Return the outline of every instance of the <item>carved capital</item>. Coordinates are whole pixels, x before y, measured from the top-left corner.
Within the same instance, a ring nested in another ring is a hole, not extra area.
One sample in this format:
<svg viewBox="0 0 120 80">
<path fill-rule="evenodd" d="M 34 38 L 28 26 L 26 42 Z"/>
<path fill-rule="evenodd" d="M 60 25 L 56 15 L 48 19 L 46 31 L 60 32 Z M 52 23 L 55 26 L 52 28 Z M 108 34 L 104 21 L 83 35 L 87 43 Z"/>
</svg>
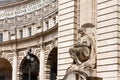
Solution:
<svg viewBox="0 0 120 80">
<path fill-rule="evenodd" d="M 17 54 L 17 50 L 15 49 L 11 49 L 11 51 L 15 57 L 16 56 L 19 54 Z"/>
</svg>

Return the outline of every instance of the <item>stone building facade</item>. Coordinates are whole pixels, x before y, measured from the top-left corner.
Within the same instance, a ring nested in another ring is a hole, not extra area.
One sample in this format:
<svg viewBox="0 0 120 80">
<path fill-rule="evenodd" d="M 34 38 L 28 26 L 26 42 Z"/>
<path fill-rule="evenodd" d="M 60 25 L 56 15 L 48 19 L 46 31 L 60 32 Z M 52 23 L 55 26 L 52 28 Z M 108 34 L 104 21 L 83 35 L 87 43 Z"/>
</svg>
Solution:
<svg viewBox="0 0 120 80">
<path fill-rule="evenodd" d="M 31 68 L 30 75 L 31 73 L 31 78 L 34 80 L 62 80 L 66 73 L 67 68 L 73 63 L 73 61 L 70 56 L 69 53 L 69 48 L 73 46 L 76 43 L 78 35 L 78 30 L 79 30 L 81 26 L 86 26 L 86 30 L 87 32 L 94 40 L 96 48 L 96 63 L 97 61 L 96 68 L 96 76 L 103 78 L 103 80 L 119 80 L 120 78 L 119 67 L 120 69 L 119 62 L 120 64 L 119 58 L 120 54 L 119 45 L 119 11 L 120 13 L 119 8 L 120 4 L 119 0 L 26 0 L 22 1 L 9 4 L 4 6 L 0 6 L 0 80 L 27 80 L 29 76 L 29 72 L 28 68 Z M 33 55 L 33 60 L 31 63 L 27 58 L 28 48 L 31 48 L 31 52 Z M 29 67 L 29 62 L 31 65 L 31 67 Z M 91 25 L 95 25 L 92 28 Z"/>
</svg>

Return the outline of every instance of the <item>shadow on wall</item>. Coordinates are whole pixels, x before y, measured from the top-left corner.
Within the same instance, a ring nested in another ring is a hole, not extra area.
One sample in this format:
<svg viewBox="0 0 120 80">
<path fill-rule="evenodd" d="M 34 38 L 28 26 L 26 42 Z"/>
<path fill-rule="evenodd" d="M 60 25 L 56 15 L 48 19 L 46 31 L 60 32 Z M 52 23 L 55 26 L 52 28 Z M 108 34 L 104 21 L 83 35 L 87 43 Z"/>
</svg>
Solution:
<svg viewBox="0 0 120 80">
<path fill-rule="evenodd" d="M 46 74 L 50 77 L 46 77 L 51 80 L 56 80 L 57 72 L 57 47 L 54 47 L 51 51 L 48 56 L 47 63 L 46 65 L 49 67 L 46 67 L 48 71 L 45 72 L 49 72 Z"/>
<path fill-rule="evenodd" d="M 0 80 L 12 80 L 12 67 L 9 61 L 3 58 L 0 58 Z"/>
</svg>

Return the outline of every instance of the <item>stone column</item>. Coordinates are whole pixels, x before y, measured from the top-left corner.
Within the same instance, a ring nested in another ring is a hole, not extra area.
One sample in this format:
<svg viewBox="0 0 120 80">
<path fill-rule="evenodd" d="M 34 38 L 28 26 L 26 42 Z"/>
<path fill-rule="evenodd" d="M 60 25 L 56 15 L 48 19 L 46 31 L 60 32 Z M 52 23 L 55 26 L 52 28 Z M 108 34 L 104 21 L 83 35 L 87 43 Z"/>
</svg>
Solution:
<svg viewBox="0 0 120 80">
<path fill-rule="evenodd" d="M 44 53 L 45 55 L 44 51 L 43 46 L 41 46 L 40 57 L 40 66 L 39 70 L 40 68 L 39 75 L 39 80 L 44 80 L 45 79 L 44 76 L 45 75 L 44 70 L 45 72 L 44 67 L 45 67 L 44 64 L 45 66 L 44 61 Z"/>
<path fill-rule="evenodd" d="M 12 72 L 12 80 L 17 80 L 17 54 L 15 50 L 14 53 L 13 59 Z"/>
</svg>

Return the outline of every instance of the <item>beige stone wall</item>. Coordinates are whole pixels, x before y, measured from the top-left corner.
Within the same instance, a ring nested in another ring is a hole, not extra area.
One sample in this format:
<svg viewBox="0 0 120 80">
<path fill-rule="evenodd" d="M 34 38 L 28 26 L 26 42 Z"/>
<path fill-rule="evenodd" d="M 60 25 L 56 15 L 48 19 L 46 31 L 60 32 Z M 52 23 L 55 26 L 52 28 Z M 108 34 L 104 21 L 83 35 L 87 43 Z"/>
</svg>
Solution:
<svg viewBox="0 0 120 80">
<path fill-rule="evenodd" d="M 78 25 L 76 21 L 77 21 L 77 8 L 76 4 L 77 5 L 76 1 L 72 0 L 58 0 L 59 5 L 58 8 L 59 24 L 58 22 L 58 75 L 57 79 L 59 80 L 63 79 L 63 78 L 66 73 L 66 69 L 70 66 L 73 61 L 70 56 L 68 50 L 69 52 L 69 48 L 72 47 L 75 42 L 76 35 L 77 33 L 77 29 Z"/>
<path fill-rule="evenodd" d="M 97 54 L 98 52 L 97 57 L 97 72 L 98 76 L 103 78 L 103 80 L 119 80 L 119 14 L 118 16 L 119 12 L 119 5 L 118 0 L 97 0 Z"/>
<path fill-rule="evenodd" d="M 21 63 L 26 55 L 27 55 L 28 47 L 31 47 L 32 49 L 32 53 L 37 56 L 38 60 L 40 56 L 40 47 L 39 42 L 42 42 L 40 41 L 42 36 L 38 36 L 34 37 L 36 36 L 31 36 L 31 38 L 25 39 L 26 38 L 17 41 L 17 42 L 16 44 L 16 41 L 8 41 L 4 43 L 0 43 L 1 52 L 0 53 L 0 58 L 3 58 L 7 60 L 11 63 L 11 66 L 13 66 L 13 59 L 14 51 L 16 47 L 15 45 L 17 44 L 17 51 L 18 52 L 17 55 L 18 53 L 17 58 L 17 63 L 18 61 L 17 66 L 17 80 L 19 80 L 19 76 L 20 77 L 22 73 L 20 71 L 20 67 Z M 46 72 L 48 68 L 46 66 L 47 66 L 46 63 L 48 59 L 48 55 L 49 55 L 51 50 L 55 47 L 57 47 L 57 45 L 53 46 L 53 39 L 56 39 L 56 42 L 54 43 L 57 43 L 57 35 L 56 37 L 57 33 L 57 29 L 55 29 L 57 28 L 50 30 L 47 32 L 46 33 L 44 36 L 45 50 L 45 65 L 42 66 L 45 66 L 45 71 Z M 47 77 L 47 73 L 45 73 L 45 79 L 45 80 L 47 79 L 49 80 L 50 77 Z"/>
<path fill-rule="evenodd" d="M 18 16 L 19 15 L 13 17 L 9 16 L 11 18 L 6 19 L 5 18 L 1 20 L 1 28 L 0 33 L 3 33 L 3 42 L 0 42 L 0 58 L 4 58 L 8 60 L 11 64 L 13 66 L 14 66 L 13 63 L 14 50 L 17 48 L 17 80 L 19 80 L 20 74 L 21 76 L 20 67 L 21 63 L 24 58 L 27 54 L 27 48 L 29 47 L 33 48 L 32 49 L 33 54 L 37 56 L 39 60 L 40 56 L 40 42 L 42 42 L 41 39 L 44 38 L 43 42 L 45 45 L 45 65 L 42 66 L 45 66 L 45 79 L 51 80 L 49 79 L 51 78 L 46 76 L 51 74 L 46 73 L 48 68 L 46 66 L 47 66 L 46 62 L 50 62 L 46 60 L 48 60 L 48 55 L 49 55 L 52 48 L 57 47 L 58 29 L 58 23 L 57 6 L 57 1 L 54 1 L 48 2 L 48 0 L 45 1 L 47 1 L 45 5 L 42 9 L 43 10 L 47 7 L 45 6 L 49 7 L 47 9 L 49 10 L 42 12 L 41 11 L 41 7 L 37 7 L 40 9 L 35 9 L 34 7 L 35 10 L 31 12 L 26 14 L 22 14 Z M 47 29 L 45 29 L 45 26 L 47 26 L 42 24 L 47 20 L 49 21 L 49 28 Z M 23 30 L 23 37 L 21 40 L 20 35 L 20 30 Z M 31 35 L 33 36 L 29 36 L 29 33 L 28 28 L 30 28 L 31 26 Z M 57 45 L 53 47 L 53 42 L 54 38 L 56 40 L 55 45 Z M 37 4 L 41 4 L 40 1 L 41 0 L 39 0 L 33 5 Z M 10 5 L 10 8 L 4 8 L 8 10 L 9 10 L 13 9 L 13 5 L 12 8 Z M 24 6 L 24 4 L 21 4 L 21 6 Z M 53 18 L 57 18 L 55 20 L 55 22 Z M 31 5 L 31 9 L 33 8 Z M 28 2 L 26 5 L 29 4 Z M 15 5 L 14 8 L 16 7 Z M 6 15 L 5 17 L 7 17 Z M 43 28 L 43 32 L 42 30 Z M 4 9 L 3 10 L 4 12 Z M 14 14 L 14 11 L 13 12 Z"/>
<path fill-rule="evenodd" d="M 57 21 L 58 23 L 57 18 L 57 13 L 54 13 L 54 16 L 49 17 L 51 18 L 47 17 L 47 18 L 43 20 L 40 20 L 36 22 L 33 23 L 35 24 L 30 23 L 32 24 L 17 26 L 16 27 L 14 26 L 10 28 L 11 27 L 6 28 L 8 29 L 0 30 L 0 33 L 3 33 L 3 41 L 5 41 L 14 40 L 16 35 L 17 39 L 20 39 L 20 30 L 24 31 L 23 32 L 23 38 L 25 38 L 29 37 L 29 33 L 28 29 L 31 28 L 31 35 L 33 36 L 41 32 L 42 32 L 42 28 L 45 30 L 43 31 L 47 31 L 49 29 L 54 28 L 52 27 L 57 26 Z M 48 29 L 44 28 L 46 27 L 45 23 L 44 25 L 42 25 L 42 21 L 44 23 L 46 20 L 47 19 L 49 22 L 49 28 Z M 56 23 L 53 23 L 53 18 L 55 18 L 56 16 Z M 41 28 L 38 28 L 39 27 Z"/>
<path fill-rule="evenodd" d="M 95 27 L 93 28 L 87 29 L 87 33 L 89 33 L 95 36 L 94 37 L 95 38 L 96 38 L 95 35 L 96 35 L 96 11 L 95 12 L 96 8 L 96 1 L 94 0 L 64 0 L 66 1 L 62 0 L 59 0 L 58 14 L 59 18 L 58 33 L 58 80 L 64 78 L 62 77 L 66 74 L 66 70 L 69 66 L 70 68 L 71 62 L 72 64 L 72 59 L 69 54 L 69 48 L 72 47 L 73 47 L 73 45 L 76 41 L 77 33 L 78 35 L 77 31 L 83 24 L 90 23 L 94 25 L 95 25 Z"/>
<path fill-rule="evenodd" d="M 80 0 L 80 26 L 86 23 L 91 23 L 95 25 L 96 25 L 96 0 Z"/>
</svg>

